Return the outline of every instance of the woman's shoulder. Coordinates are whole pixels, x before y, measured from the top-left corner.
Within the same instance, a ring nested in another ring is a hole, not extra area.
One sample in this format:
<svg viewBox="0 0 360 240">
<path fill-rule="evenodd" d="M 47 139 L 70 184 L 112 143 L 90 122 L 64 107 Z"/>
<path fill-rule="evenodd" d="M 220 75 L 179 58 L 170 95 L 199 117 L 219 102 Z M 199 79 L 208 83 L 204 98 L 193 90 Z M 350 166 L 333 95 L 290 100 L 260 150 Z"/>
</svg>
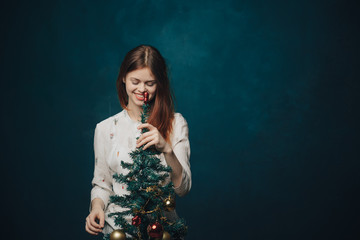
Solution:
<svg viewBox="0 0 360 240">
<path fill-rule="evenodd" d="M 188 125 L 186 120 L 182 114 L 180 113 L 176 113 L 174 114 L 173 127 L 171 137 L 172 140 L 170 141 L 174 144 L 176 144 L 180 139 L 187 138 L 188 136 Z"/>
<path fill-rule="evenodd" d="M 174 114 L 174 119 L 173 124 L 174 126 L 181 125 L 187 125 L 187 121 L 186 120 L 182 114 L 178 112 L 177 112 L 175 113 Z"/>
</svg>

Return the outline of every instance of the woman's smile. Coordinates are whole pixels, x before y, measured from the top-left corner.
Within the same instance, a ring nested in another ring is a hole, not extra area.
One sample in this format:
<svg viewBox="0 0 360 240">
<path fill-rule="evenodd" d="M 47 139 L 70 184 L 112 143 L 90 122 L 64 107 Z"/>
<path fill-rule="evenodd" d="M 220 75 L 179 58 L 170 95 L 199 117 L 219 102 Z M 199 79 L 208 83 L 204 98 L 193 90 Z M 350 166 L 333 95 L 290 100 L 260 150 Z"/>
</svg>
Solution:
<svg viewBox="0 0 360 240">
<path fill-rule="evenodd" d="M 135 93 L 135 96 L 139 101 L 143 101 L 144 99 L 144 95 L 139 93 Z"/>
</svg>

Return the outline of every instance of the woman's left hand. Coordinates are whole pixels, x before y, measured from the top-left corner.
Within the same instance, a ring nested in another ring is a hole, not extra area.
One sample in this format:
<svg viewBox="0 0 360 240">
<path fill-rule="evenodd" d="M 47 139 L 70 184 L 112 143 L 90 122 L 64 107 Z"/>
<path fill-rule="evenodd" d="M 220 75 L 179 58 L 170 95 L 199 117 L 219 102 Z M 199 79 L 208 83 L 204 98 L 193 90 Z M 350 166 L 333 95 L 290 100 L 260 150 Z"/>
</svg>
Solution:
<svg viewBox="0 0 360 240">
<path fill-rule="evenodd" d="M 138 148 L 143 145 L 145 146 L 143 148 L 144 150 L 153 145 L 155 146 L 155 147 L 158 151 L 166 153 L 171 152 L 171 147 L 165 140 L 156 127 L 148 123 L 138 125 L 138 129 L 142 129 L 145 128 L 149 129 L 149 131 L 145 133 L 142 134 L 139 138 L 136 143 L 137 145 L 136 147 Z"/>
</svg>

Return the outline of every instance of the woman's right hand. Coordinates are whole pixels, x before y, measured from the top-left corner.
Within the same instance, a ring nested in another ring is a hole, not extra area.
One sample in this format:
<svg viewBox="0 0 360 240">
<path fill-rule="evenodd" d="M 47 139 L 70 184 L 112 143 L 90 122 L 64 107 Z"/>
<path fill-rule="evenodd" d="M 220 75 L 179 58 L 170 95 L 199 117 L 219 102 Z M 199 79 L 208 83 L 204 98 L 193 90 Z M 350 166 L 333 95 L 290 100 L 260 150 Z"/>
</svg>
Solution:
<svg viewBox="0 0 360 240">
<path fill-rule="evenodd" d="M 105 215 L 103 210 L 99 207 L 97 208 L 93 208 L 90 213 L 87 217 L 86 220 L 86 224 L 85 228 L 87 232 L 93 235 L 98 235 L 99 232 L 102 232 L 102 228 L 104 227 L 104 221 Z M 99 223 L 96 222 L 97 219 Z"/>
</svg>

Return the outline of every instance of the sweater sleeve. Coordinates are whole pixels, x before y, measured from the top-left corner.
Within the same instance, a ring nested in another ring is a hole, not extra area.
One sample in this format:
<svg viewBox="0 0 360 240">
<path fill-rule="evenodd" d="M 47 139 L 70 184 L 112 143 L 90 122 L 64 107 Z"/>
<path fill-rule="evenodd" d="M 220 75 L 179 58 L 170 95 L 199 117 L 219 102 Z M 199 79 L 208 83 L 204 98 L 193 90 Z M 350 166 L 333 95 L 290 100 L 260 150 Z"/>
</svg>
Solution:
<svg viewBox="0 0 360 240">
<path fill-rule="evenodd" d="M 112 180 L 109 167 L 106 161 L 105 143 L 104 132 L 101 127 L 97 124 L 95 129 L 94 140 L 94 149 L 95 161 L 94 174 L 92 182 L 91 201 L 96 198 L 101 198 L 104 203 L 104 210 L 108 206 L 110 196 L 113 191 L 112 184 Z M 91 210 L 91 202 L 90 204 L 90 212 Z"/>
<path fill-rule="evenodd" d="M 190 164 L 189 160 L 190 156 L 190 145 L 188 135 L 188 125 L 186 121 L 181 114 L 177 113 L 179 117 L 175 118 L 176 122 L 173 131 L 173 140 L 172 144 L 173 148 L 173 151 L 176 156 L 182 167 L 182 179 L 181 183 L 178 187 L 174 188 L 175 193 L 179 196 L 184 196 L 190 191 L 192 183 L 191 176 Z"/>
</svg>

